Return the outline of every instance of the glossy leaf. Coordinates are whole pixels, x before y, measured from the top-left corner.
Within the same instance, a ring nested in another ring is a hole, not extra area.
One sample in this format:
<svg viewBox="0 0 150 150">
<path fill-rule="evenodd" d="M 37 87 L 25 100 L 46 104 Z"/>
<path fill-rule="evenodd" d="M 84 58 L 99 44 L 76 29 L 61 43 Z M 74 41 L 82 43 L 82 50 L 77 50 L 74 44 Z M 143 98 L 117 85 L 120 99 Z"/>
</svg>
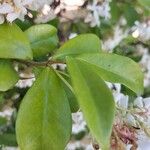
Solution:
<svg viewBox="0 0 150 150">
<path fill-rule="evenodd" d="M 10 62 L 6 60 L 2 60 L 1 58 L 0 63 L 0 91 L 6 91 L 15 85 L 16 83 L 19 79 L 17 72 L 15 71 L 11 63 L 12 62 Z"/>
<path fill-rule="evenodd" d="M 38 78 L 38 77 L 44 69 L 46 67 L 42 66 L 38 66 L 37 68 L 37 66 L 32 68 L 34 69 L 32 70 L 34 74 L 36 79 Z"/>
<path fill-rule="evenodd" d="M 32 59 L 32 53 L 29 42 L 26 36 L 17 25 L 13 24 L 3 24 L 1 25 L 0 26 L 0 58 L 7 58 L 24 59 Z"/>
<path fill-rule="evenodd" d="M 75 96 L 74 91 L 71 86 L 71 84 L 70 77 L 68 76 L 66 76 L 62 74 L 57 73 L 61 80 L 62 80 L 63 86 L 67 96 L 69 103 L 72 114 L 73 113 L 77 112 L 79 109 L 79 105 Z"/>
<path fill-rule="evenodd" d="M 78 111 L 79 111 L 79 105 L 75 96 L 73 92 L 64 84 L 64 88 L 69 102 L 70 106 L 71 112 L 74 113 Z"/>
<path fill-rule="evenodd" d="M 96 71 L 104 80 L 117 83 L 121 83 L 129 88 L 135 92 L 135 93 L 140 94 L 143 92 L 143 74 L 139 66 L 139 65 L 129 58 L 122 56 L 114 54 L 100 53 L 102 54 L 89 54 L 83 55 L 78 57 L 78 59 L 88 63 L 92 68 L 96 70 Z"/>
<path fill-rule="evenodd" d="M 71 88 L 72 88 L 71 85 L 70 77 L 59 73 L 59 72 L 56 71 L 57 74 L 62 81 L 63 87 L 66 93 L 68 101 L 69 101 L 70 108 L 72 113 L 74 113 L 78 111 L 79 109 L 79 105 L 74 94 L 74 93 Z M 41 71 L 45 68 L 43 67 L 35 67 L 33 70 L 34 73 L 36 78 L 40 75 Z"/>
<path fill-rule="evenodd" d="M 63 45 L 59 48 L 54 57 L 55 58 L 63 59 L 67 56 L 74 56 L 84 53 L 89 53 L 100 52 L 101 47 L 100 40 L 96 35 L 92 34 L 82 34 L 68 41 Z"/>
<path fill-rule="evenodd" d="M 44 25 L 35 25 L 26 30 L 25 33 L 29 39 L 30 40 L 31 48 L 32 48 L 34 57 L 37 57 L 44 56 L 53 50 L 56 49 L 58 43 L 57 30 L 56 28 L 52 26 L 47 24 L 42 24 Z"/>
<path fill-rule="evenodd" d="M 53 70 L 49 69 L 51 68 L 47 68 L 42 71 L 42 72 L 38 77 L 34 84 L 31 88 L 27 93 L 22 102 L 19 112 L 16 125 L 17 140 L 21 150 L 63 150 L 65 147 L 70 137 L 71 131 L 71 114 L 68 101 L 66 97 L 66 95 L 62 87 L 60 80 Z"/>
<path fill-rule="evenodd" d="M 75 93 L 82 111 L 83 111 L 84 117 L 92 134 L 100 144 L 101 148 L 106 150 L 109 149 L 109 145 L 112 127 L 113 122 L 115 113 L 115 105 L 113 97 L 110 90 L 108 88 L 104 82 L 97 73 L 96 73 L 91 69 L 88 66 L 88 64 L 78 60 L 71 58 L 67 58 L 67 62 L 69 73 L 70 73 L 73 86 Z"/>
</svg>

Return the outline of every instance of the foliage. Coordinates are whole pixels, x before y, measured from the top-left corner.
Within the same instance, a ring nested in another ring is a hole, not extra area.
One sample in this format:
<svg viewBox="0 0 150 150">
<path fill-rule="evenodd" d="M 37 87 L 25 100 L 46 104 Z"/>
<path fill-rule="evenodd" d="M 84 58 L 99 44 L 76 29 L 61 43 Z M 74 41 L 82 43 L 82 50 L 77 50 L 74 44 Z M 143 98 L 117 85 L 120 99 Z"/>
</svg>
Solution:
<svg viewBox="0 0 150 150">
<path fill-rule="evenodd" d="M 96 143 L 104 150 L 108 150 L 113 147 L 112 141 L 116 140 L 115 143 L 118 147 L 113 149 L 126 149 L 119 146 L 128 143 L 133 144 L 133 149 L 137 148 L 136 141 L 135 132 L 140 129 L 150 136 L 150 131 L 148 126 L 149 112 L 147 112 L 150 107 L 149 99 L 144 97 L 150 96 L 150 86 L 143 86 L 144 77 L 148 76 L 146 72 L 150 73 L 150 62 L 144 61 L 144 65 L 138 63 L 144 55 L 138 49 L 139 45 L 149 53 L 150 43 L 149 29 L 150 4 L 150 0 L 90 0 L 72 1 L 56 0 L 30 0 L 26 1 L 16 0 L 2 0 L 0 3 L 0 108 L 3 112 L 9 108 L 13 108 L 13 113 L 9 116 L 7 110 L 5 116 L 0 114 L 0 148 L 4 146 L 18 146 L 23 150 L 64 150 L 72 137 L 71 129 L 73 124 L 71 116 L 74 113 L 83 112 L 84 118 L 87 124 L 86 130 L 74 135 L 75 139 L 80 140 L 86 133 L 84 132 L 90 132 L 93 138 L 92 143 L 94 148 Z M 121 83 L 121 93 L 116 97 L 118 90 L 115 84 Z M 146 63 L 147 67 L 141 69 Z M 112 83 L 110 88 L 108 81 Z M 122 99 L 122 103 L 117 99 Z M 72 38 L 75 34 L 76 37 Z M 146 55 L 145 59 L 148 59 Z"/>
<path fill-rule="evenodd" d="M 5 91 L 15 86 L 15 84 L 18 79 L 19 72 L 14 70 L 12 66 L 9 62 L 10 61 L 21 66 L 22 65 L 33 68 L 36 76 L 36 80 L 25 95 L 21 103 L 17 117 L 16 128 L 17 140 L 21 149 L 43 150 L 54 149 L 52 150 L 64 149 L 71 136 L 71 113 L 70 108 L 73 102 L 70 97 L 74 97 L 74 102 L 77 103 L 83 112 L 87 124 L 93 136 L 104 150 L 108 150 L 110 146 L 109 143 L 116 109 L 114 99 L 110 90 L 104 81 L 105 80 L 113 82 L 120 82 L 138 94 L 142 93 L 143 89 L 143 76 L 139 66 L 132 59 L 121 56 L 107 53 L 102 51 L 101 45 L 97 36 L 92 34 L 82 34 L 68 41 L 58 48 L 57 47 L 57 41 L 56 28 L 50 25 L 36 25 L 31 27 L 24 32 L 16 25 L 4 24 L 0 26 L 0 35 L 5 35 L 0 37 L 1 44 L 0 61 L 1 75 L 0 82 L 0 90 Z M 65 66 L 66 70 L 61 70 L 53 65 L 55 64 L 61 64 Z M 51 50 L 57 49 L 59 49 L 56 52 Z M 46 57 L 49 53 L 51 57 Z M 7 57 L 7 60 L 2 60 Z M 11 36 L 4 36 L 9 34 Z"/>
</svg>

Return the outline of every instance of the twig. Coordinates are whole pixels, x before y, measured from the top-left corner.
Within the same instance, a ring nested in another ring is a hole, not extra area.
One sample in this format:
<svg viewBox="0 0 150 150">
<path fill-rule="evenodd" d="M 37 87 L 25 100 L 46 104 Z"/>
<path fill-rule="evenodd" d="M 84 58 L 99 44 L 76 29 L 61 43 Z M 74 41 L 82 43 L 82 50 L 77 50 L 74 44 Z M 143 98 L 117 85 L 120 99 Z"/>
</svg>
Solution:
<svg viewBox="0 0 150 150">
<path fill-rule="evenodd" d="M 65 64 L 65 63 L 61 61 L 47 60 L 49 61 L 39 62 L 27 60 L 16 60 L 15 58 L 16 63 L 17 62 L 31 66 L 48 66 L 54 64 Z"/>
</svg>

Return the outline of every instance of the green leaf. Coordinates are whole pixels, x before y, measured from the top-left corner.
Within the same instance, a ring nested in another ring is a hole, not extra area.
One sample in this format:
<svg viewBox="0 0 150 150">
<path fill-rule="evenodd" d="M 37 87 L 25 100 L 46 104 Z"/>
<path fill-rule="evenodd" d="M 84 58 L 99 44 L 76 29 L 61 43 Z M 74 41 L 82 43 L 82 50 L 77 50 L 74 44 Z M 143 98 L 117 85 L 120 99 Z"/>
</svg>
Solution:
<svg viewBox="0 0 150 150">
<path fill-rule="evenodd" d="M 66 95 L 60 80 L 53 70 L 49 68 L 45 68 L 39 76 L 29 91 L 28 91 L 21 104 L 17 119 L 16 126 L 17 140 L 21 150 L 63 150 L 65 147 L 67 143 L 70 138 L 71 130 L 71 114 L 68 101 L 66 97 Z"/>
<path fill-rule="evenodd" d="M 32 53 L 29 42 L 26 36 L 25 35 L 17 25 L 13 24 L 4 24 L 0 25 L 0 58 L 7 58 L 24 59 L 32 59 Z"/>
<path fill-rule="evenodd" d="M 49 53 L 53 50 L 55 50 L 58 44 L 57 30 L 56 28 L 52 26 L 47 24 L 42 24 L 44 25 L 35 25 L 26 30 L 25 33 L 30 41 L 31 47 L 32 48 L 34 57 L 37 57 L 44 56 Z"/>
<path fill-rule="evenodd" d="M 17 143 L 15 134 L 9 133 L 3 133 L 5 134 L 0 134 L 0 145 L 11 146 L 17 146 Z"/>
<path fill-rule="evenodd" d="M 73 113 L 77 112 L 79 109 L 79 105 L 75 96 L 73 92 L 64 84 L 63 83 L 65 91 L 68 99 L 71 111 Z"/>
<path fill-rule="evenodd" d="M 75 93 L 82 111 L 83 111 L 84 116 L 90 130 L 93 135 L 104 150 L 108 150 L 110 145 L 109 145 L 112 128 L 115 112 L 115 105 L 113 97 L 110 91 L 104 82 L 97 73 L 95 73 L 92 69 L 88 67 L 88 64 L 82 61 L 71 58 L 67 58 L 67 62 L 69 73 L 70 73 L 73 86 Z"/>
<path fill-rule="evenodd" d="M 73 113 L 77 112 L 79 109 L 79 105 L 75 96 L 74 91 L 71 86 L 71 84 L 70 77 L 62 74 L 57 73 L 57 74 L 60 78 L 62 80 L 64 89 L 66 93 L 69 103 L 72 114 Z"/>
<path fill-rule="evenodd" d="M 38 78 L 38 77 L 45 68 L 44 66 L 37 66 L 39 67 L 36 66 L 32 68 L 34 69 L 32 70 L 34 74 L 36 79 Z"/>
<path fill-rule="evenodd" d="M 6 91 L 15 85 L 16 83 L 19 79 L 17 72 L 15 71 L 10 61 L 0 59 L 0 91 Z"/>
<path fill-rule="evenodd" d="M 101 47 L 100 40 L 96 35 L 92 34 L 82 34 L 68 41 L 58 49 L 58 50 L 54 56 L 54 58 L 64 59 L 67 56 L 74 56 L 84 53 L 91 53 L 100 52 Z"/>
<path fill-rule="evenodd" d="M 62 75 L 62 71 L 60 75 L 59 71 L 56 71 L 57 74 L 62 81 L 63 87 L 66 93 L 68 101 L 69 101 L 70 108 L 72 113 L 74 113 L 78 111 L 79 109 L 79 105 L 74 94 L 74 92 L 71 86 L 71 83 L 70 78 L 68 75 L 67 77 L 65 73 L 63 74 Z M 33 71 L 34 73 L 36 78 L 40 75 L 41 71 L 45 68 L 43 67 L 35 67 L 34 69 L 33 67 Z"/>
<path fill-rule="evenodd" d="M 150 11 L 150 0 L 138 0 L 138 2 L 148 10 Z"/>
<path fill-rule="evenodd" d="M 88 63 L 102 78 L 107 81 L 121 83 L 129 88 L 135 92 L 135 93 L 140 94 L 143 92 L 143 74 L 138 64 L 136 63 L 132 60 L 130 58 L 114 54 L 100 53 L 102 54 L 86 54 L 78 57 L 78 59 Z"/>
<path fill-rule="evenodd" d="M 15 20 L 15 24 L 17 24 L 22 31 L 24 31 L 28 29 L 29 27 L 33 26 L 34 23 L 30 20 L 24 19 L 26 20 L 22 21 L 18 19 Z"/>
<path fill-rule="evenodd" d="M 124 13 L 126 19 L 129 26 L 133 26 L 135 22 L 135 21 L 139 20 L 140 17 L 136 10 L 134 6 L 131 6 L 131 4 L 125 4 L 123 9 L 123 13 Z"/>
</svg>

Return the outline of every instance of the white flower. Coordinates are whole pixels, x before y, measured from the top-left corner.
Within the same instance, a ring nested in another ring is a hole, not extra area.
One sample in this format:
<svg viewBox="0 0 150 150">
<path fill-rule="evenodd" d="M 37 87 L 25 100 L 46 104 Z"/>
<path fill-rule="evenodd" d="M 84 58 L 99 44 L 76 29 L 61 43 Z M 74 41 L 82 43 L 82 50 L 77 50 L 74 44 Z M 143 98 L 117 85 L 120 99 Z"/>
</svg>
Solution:
<svg viewBox="0 0 150 150">
<path fill-rule="evenodd" d="M 82 6 L 83 5 L 85 1 L 83 0 L 61 0 L 61 3 L 65 3 L 67 5 L 72 6 L 76 5 L 74 6 Z"/>
<path fill-rule="evenodd" d="M 5 14 L 10 13 L 14 10 L 12 6 L 11 5 L 7 3 L 2 3 L 4 4 L 0 5 L 0 14 Z"/>
<path fill-rule="evenodd" d="M 131 150 L 132 146 L 133 145 L 129 144 L 126 146 L 126 150 Z"/>
<path fill-rule="evenodd" d="M 14 0 L 15 7 L 13 12 L 8 14 L 7 16 L 7 20 L 11 22 L 18 18 L 21 20 L 24 20 L 24 17 L 27 13 L 27 8 L 26 10 L 27 5 L 31 4 L 32 0 Z"/>
<path fill-rule="evenodd" d="M 119 96 L 119 93 L 117 97 L 118 99 L 118 106 L 124 109 L 127 109 L 128 107 L 128 103 L 129 99 L 128 95 L 120 94 Z"/>
<path fill-rule="evenodd" d="M 29 8 L 33 10 L 38 10 L 42 9 L 44 5 L 48 5 L 52 4 L 54 0 L 33 0 L 33 1 L 30 6 Z"/>
<path fill-rule="evenodd" d="M 77 33 L 72 33 L 69 35 L 69 39 L 71 39 L 77 36 Z"/>
<path fill-rule="evenodd" d="M 43 15 L 48 15 L 48 13 L 49 13 L 51 9 L 49 5 L 45 4 L 43 8 L 42 7 L 42 11 Z"/>
<path fill-rule="evenodd" d="M 148 109 L 149 107 L 150 109 L 150 97 L 146 98 L 143 99 L 144 107 Z"/>
<path fill-rule="evenodd" d="M 80 132 L 85 130 L 86 125 L 86 121 L 85 123 L 82 112 L 76 112 L 78 113 L 73 113 L 72 116 L 73 121 L 72 132 L 76 134 Z"/>
<path fill-rule="evenodd" d="M 90 12 L 89 14 L 88 12 L 86 19 L 85 17 L 85 22 L 91 22 L 91 26 L 93 27 L 97 25 L 98 26 L 100 26 L 100 17 L 104 17 L 105 19 L 109 19 L 111 17 L 110 14 L 110 10 L 109 1 L 105 1 L 101 4 L 98 4 L 99 1 L 98 0 L 94 0 L 92 4 L 90 4 L 87 6 L 87 10 L 91 11 Z"/>
<path fill-rule="evenodd" d="M 54 13 L 54 12 L 50 7 L 50 10 L 47 15 L 44 15 L 43 12 L 37 16 L 37 18 L 33 21 L 38 24 L 41 23 L 45 23 L 49 21 L 54 19 L 56 16 Z"/>
<path fill-rule="evenodd" d="M 134 105 L 140 108 L 144 107 L 143 106 L 143 98 L 141 97 L 137 97 L 134 101 Z"/>
<path fill-rule="evenodd" d="M 133 116 L 133 114 L 132 116 L 129 112 L 126 117 L 126 120 L 129 125 L 136 127 L 137 126 L 135 118 Z"/>
<path fill-rule="evenodd" d="M 110 51 L 111 52 L 123 39 L 127 37 L 128 33 L 128 30 L 124 31 L 120 26 L 121 25 L 116 25 L 118 26 L 115 26 L 113 30 L 114 30 L 113 33 L 114 31 L 113 37 L 110 37 L 103 42 L 102 48 L 106 50 L 106 51 Z"/>
<path fill-rule="evenodd" d="M 7 117 L 7 118 L 11 117 L 12 113 L 13 113 L 14 109 L 10 108 L 8 108 L 2 112 L 0 112 L 0 116 L 3 117 Z"/>
<path fill-rule="evenodd" d="M 119 107 L 123 109 L 127 109 L 128 107 L 129 96 L 127 95 L 121 94 L 123 93 L 113 92 L 113 94 L 115 101 L 118 105 Z"/>
<path fill-rule="evenodd" d="M 138 38 L 143 41 L 149 41 L 150 39 L 150 21 L 146 22 L 148 23 L 144 22 L 145 23 L 140 23 L 137 21 L 136 20 L 135 25 L 132 29 L 133 31 L 133 35 L 132 33 L 133 37 L 134 37 L 134 33 L 137 32 L 138 32 L 138 36 L 134 38 L 136 38 Z"/>
<path fill-rule="evenodd" d="M 145 133 L 141 132 L 138 134 L 138 150 L 149 150 L 150 148 L 150 138 L 145 135 Z"/>
<path fill-rule="evenodd" d="M 4 19 L 6 15 L 6 19 L 8 22 L 12 22 L 16 19 L 24 20 L 24 17 L 27 13 L 27 7 L 31 4 L 33 0 L 10 0 L 9 2 L 8 0 L 6 4 L 5 0 L 3 3 L 0 3 L 0 23 L 3 23 L 5 19 Z"/>
<path fill-rule="evenodd" d="M 0 24 L 4 23 L 5 20 L 3 15 L 0 15 Z"/>
<path fill-rule="evenodd" d="M 43 6 L 48 6 L 54 1 L 52 0 L 12 0 L 6 1 L 4 0 L 2 3 L 0 0 L 0 24 L 2 24 L 5 20 L 9 22 L 13 22 L 15 19 L 19 19 L 23 21 L 24 21 L 25 14 L 26 16 L 28 13 L 27 9 L 38 11 L 42 9 L 45 14 L 49 14 L 50 9 L 48 10 L 44 8 L 48 8 L 49 7 L 45 7 Z M 46 19 L 47 21 L 47 18 Z"/>
</svg>

